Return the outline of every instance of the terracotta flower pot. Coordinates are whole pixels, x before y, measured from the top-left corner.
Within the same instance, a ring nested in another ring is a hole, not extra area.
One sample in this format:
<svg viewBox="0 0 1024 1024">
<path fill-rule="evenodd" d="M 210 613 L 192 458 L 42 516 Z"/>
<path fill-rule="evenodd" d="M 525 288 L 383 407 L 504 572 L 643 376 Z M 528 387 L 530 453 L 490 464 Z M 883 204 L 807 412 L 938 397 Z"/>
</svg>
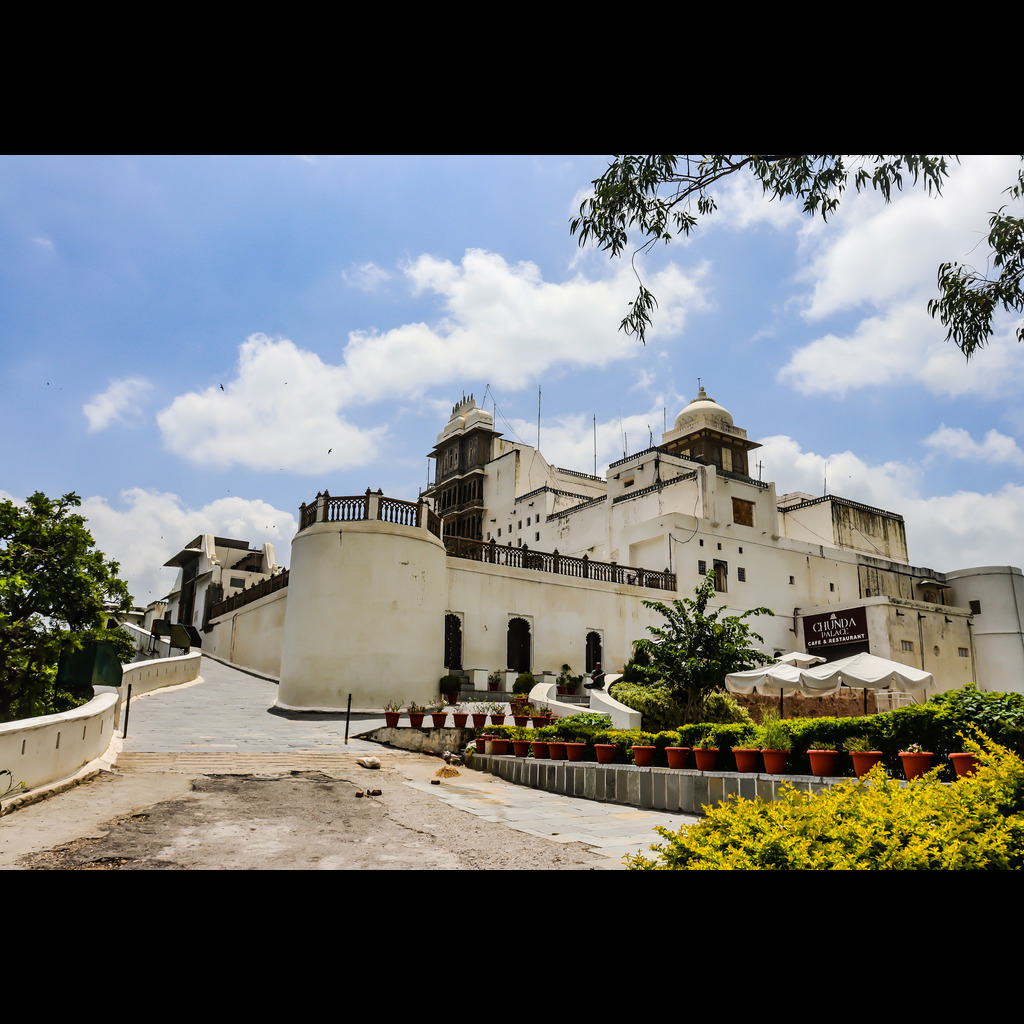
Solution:
<svg viewBox="0 0 1024 1024">
<path fill-rule="evenodd" d="M 548 743 L 545 741 L 533 741 L 532 744 L 533 753 L 535 759 L 547 759 L 549 755 L 548 748 Z"/>
<path fill-rule="evenodd" d="M 474 713 L 471 715 L 473 722 L 475 728 L 480 729 L 485 728 L 487 717 L 486 713 L 482 714 Z"/>
<path fill-rule="evenodd" d="M 505 718 L 505 714 L 492 714 L 490 717 L 492 725 L 500 725 L 504 724 Z"/>
<path fill-rule="evenodd" d="M 761 752 L 759 748 L 733 748 L 733 754 L 735 759 L 737 772 L 744 773 L 757 773 L 760 763 L 760 754 Z"/>
<path fill-rule="evenodd" d="M 905 778 L 909 780 L 924 774 L 931 768 L 934 757 L 933 752 L 922 752 L 918 753 L 906 752 L 900 752 L 899 756 L 901 760 Z"/>
<path fill-rule="evenodd" d="M 408 715 L 410 721 L 410 725 L 414 728 L 421 728 L 426 713 L 419 713 L 409 712 Z"/>
<path fill-rule="evenodd" d="M 650 767 L 653 763 L 654 754 L 656 749 L 654 746 L 633 746 L 632 749 L 634 764 L 641 767 Z"/>
<path fill-rule="evenodd" d="M 582 762 L 586 744 L 582 742 L 566 742 L 565 747 L 567 760 L 574 762 Z"/>
<path fill-rule="evenodd" d="M 684 769 L 688 768 L 689 762 L 690 748 L 682 747 L 666 747 L 665 751 L 668 763 L 668 767 L 674 769 Z"/>
<path fill-rule="evenodd" d="M 851 751 L 850 754 L 853 761 L 854 769 L 858 778 L 865 776 L 881 759 L 883 755 L 881 751 Z"/>
<path fill-rule="evenodd" d="M 442 728 L 446 725 L 447 716 L 446 712 L 431 713 L 432 724 L 436 728 Z"/>
<path fill-rule="evenodd" d="M 837 750 L 826 750 L 815 749 L 807 751 L 813 776 L 831 777 L 835 775 L 835 765 L 838 754 Z"/>
<path fill-rule="evenodd" d="M 458 700 L 459 692 L 457 691 L 445 695 L 446 700 L 448 705 L 454 706 Z"/>
<path fill-rule="evenodd" d="M 553 760 L 564 760 L 566 756 L 565 742 L 560 741 L 548 741 L 548 757 Z"/>
<path fill-rule="evenodd" d="M 595 744 L 595 750 L 598 764 L 612 764 L 616 747 L 614 744 Z"/>
<path fill-rule="evenodd" d="M 513 720 L 515 725 L 520 728 L 525 728 L 530 721 L 529 716 L 524 716 L 514 715 Z"/>
<path fill-rule="evenodd" d="M 401 712 L 385 711 L 386 726 L 393 728 L 398 727 L 399 721 L 401 716 Z"/>
<path fill-rule="evenodd" d="M 455 728 L 465 728 L 467 724 L 468 713 L 453 713 L 453 723 Z"/>
<path fill-rule="evenodd" d="M 771 774 L 784 774 L 789 754 L 788 750 L 783 751 L 769 750 L 763 750 L 761 751 L 764 762 L 765 772 Z"/>
<path fill-rule="evenodd" d="M 952 753 L 948 755 L 954 767 L 957 776 L 961 777 L 973 775 L 976 771 L 978 766 L 978 761 L 975 754 L 968 752 L 962 752 L 958 753 Z"/>
<path fill-rule="evenodd" d="M 717 762 L 718 752 L 717 748 L 694 748 L 693 752 L 696 763 L 697 769 L 701 771 L 710 771 L 714 769 Z"/>
<path fill-rule="evenodd" d="M 538 728 L 542 727 L 547 724 L 547 716 L 531 716 L 531 723 L 534 728 Z"/>
<path fill-rule="evenodd" d="M 530 741 L 522 741 L 514 740 L 512 743 L 513 750 L 516 757 L 527 757 L 529 753 L 531 744 Z"/>
<path fill-rule="evenodd" d="M 492 751 L 494 755 L 502 756 L 508 754 L 509 739 L 502 737 L 496 737 L 491 741 Z"/>
</svg>

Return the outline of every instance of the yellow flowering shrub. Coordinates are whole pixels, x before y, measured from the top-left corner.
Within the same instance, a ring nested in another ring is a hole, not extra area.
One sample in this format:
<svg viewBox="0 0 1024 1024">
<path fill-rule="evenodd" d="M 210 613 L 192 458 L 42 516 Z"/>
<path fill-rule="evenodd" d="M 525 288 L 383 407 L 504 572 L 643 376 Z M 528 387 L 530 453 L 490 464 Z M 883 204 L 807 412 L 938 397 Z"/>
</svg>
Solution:
<svg viewBox="0 0 1024 1024">
<path fill-rule="evenodd" d="M 951 783 L 939 782 L 939 768 L 906 784 L 887 777 L 880 765 L 863 779 L 839 784 L 826 793 L 810 795 L 785 786 L 778 801 L 731 799 L 707 811 L 704 820 L 676 831 L 658 827 L 665 843 L 650 847 L 651 856 L 641 853 L 623 858 L 632 870 L 673 869 L 1012 869 L 1024 866 L 1024 763 L 1015 753 L 978 735 L 981 743 L 966 739 L 964 747 L 978 756 L 978 773 Z"/>
</svg>

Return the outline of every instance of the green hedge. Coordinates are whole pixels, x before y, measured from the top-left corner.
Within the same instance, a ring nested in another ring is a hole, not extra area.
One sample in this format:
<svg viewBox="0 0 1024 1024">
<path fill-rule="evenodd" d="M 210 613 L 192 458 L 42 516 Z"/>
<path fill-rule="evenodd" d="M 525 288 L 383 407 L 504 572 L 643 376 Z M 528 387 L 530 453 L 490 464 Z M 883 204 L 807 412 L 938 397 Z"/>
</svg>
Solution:
<svg viewBox="0 0 1024 1024">
<path fill-rule="evenodd" d="M 1024 694 L 979 691 L 973 685 L 944 693 L 927 702 L 867 717 L 843 717 L 793 718 L 783 720 L 790 736 L 789 773 L 801 775 L 811 774 L 807 750 L 814 742 L 825 742 L 843 752 L 848 738 L 864 735 L 883 755 L 882 764 L 894 775 L 900 775 L 899 751 L 916 742 L 936 754 L 936 763 L 942 765 L 941 778 L 949 782 L 954 776 L 951 766 L 943 763 L 948 753 L 965 750 L 965 738 L 975 728 L 1018 755 L 1024 756 Z M 539 730 L 517 729 L 513 726 L 490 726 L 478 731 L 512 738 L 514 734 L 527 738 L 550 738 L 587 743 L 586 758 L 595 760 L 594 743 L 607 743 L 617 747 L 613 763 L 632 764 L 631 748 L 635 744 L 656 746 L 655 766 L 666 766 L 665 746 L 693 747 L 707 731 L 723 755 L 719 763 L 724 767 L 731 764 L 728 756 L 732 749 L 753 741 L 758 729 L 755 725 L 701 723 L 653 731 L 610 729 L 607 717 L 589 712 L 564 717 Z M 837 775 L 853 775 L 852 760 L 844 751 L 836 766 Z"/>
</svg>

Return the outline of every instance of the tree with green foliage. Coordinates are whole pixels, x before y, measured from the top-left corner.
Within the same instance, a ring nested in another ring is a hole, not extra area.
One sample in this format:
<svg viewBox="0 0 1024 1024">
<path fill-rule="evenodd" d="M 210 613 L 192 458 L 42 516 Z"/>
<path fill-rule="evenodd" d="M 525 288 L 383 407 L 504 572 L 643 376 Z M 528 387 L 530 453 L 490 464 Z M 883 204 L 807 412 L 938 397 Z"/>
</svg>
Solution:
<svg viewBox="0 0 1024 1024">
<path fill-rule="evenodd" d="M 9 721 L 64 710 L 78 702 L 70 695 L 57 693 L 54 683 L 61 652 L 78 650 L 86 640 L 113 640 L 120 651 L 125 646 L 103 626 L 110 609 L 127 610 L 132 602 L 126 584 L 118 577 L 119 565 L 96 549 L 83 517 L 71 511 L 82 504 L 78 495 L 70 492 L 56 501 L 37 491 L 21 506 L 12 501 L 0 501 L 0 721 Z"/>
<path fill-rule="evenodd" d="M 727 674 L 764 664 L 772 660 L 753 644 L 764 641 L 744 620 L 753 616 L 774 614 L 766 607 L 753 608 L 739 615 L 724 615 L 725 607 L 708 612 L 708 606 L 715 594 L 714 575 L 712 570 L 696 588 L 694 598 L 677 599 L 671 603 L 644 601 L 645 606 L 661 613 L 667 622 L 662 626 L 648 626 L 652 639 L 645 638 L 637 641 L 635 647 L 649 662 L 648 676 L 652 680 L 660 680 L 683 710 L 683 724 L 699 721 L 706 694 L 724 687 Z"/>
<path fill-rule="evenodd" d="M 753 174 L 769 199 L 796 197 L 806 214 L 829 220 L 851 181 L 857 193 L 871 187 L 889 201 L 893 188 L 902 189 L 905 174 L 915 186 L 920 183 L 929 194 L 939 195 L 950 170 L 945 157 L 933 156 L 754 155 L 653 156 L 617 155 L 603 176 L 593 181 L 594 194 L 581 204 L 579 216 L 570 219 L 570 232 L 584 245 L 592 241 L 616 258 L 630 245 L 630 232 L 644 239 L 633 255 L 680 235 L 689 235 L 699 221 L 716 210 L 715 185 L 732 174 Z M 953 340 L 968 359 L 988 341 L 997 307 L 1021 314 L 1024 309 L 1024 218 L 1007 213 L 1005 204 L 989 215 L 989 262 L 996 275 L 991 278 L 957 262 L 945 262 L 938 269 L 938 298 L 929 301 L 928 309 L 947 329 L 946 341 Z M 619 328 L 644 342 L 656 299 L 637 274 L 640 288 Z M 1015 201 L 1024 198 L 1024 163 L 1015 182 L 1003 192 Z M 1024 322 L 1017 328 L 1018 341 L 1024 341 Z"/>
</svg>

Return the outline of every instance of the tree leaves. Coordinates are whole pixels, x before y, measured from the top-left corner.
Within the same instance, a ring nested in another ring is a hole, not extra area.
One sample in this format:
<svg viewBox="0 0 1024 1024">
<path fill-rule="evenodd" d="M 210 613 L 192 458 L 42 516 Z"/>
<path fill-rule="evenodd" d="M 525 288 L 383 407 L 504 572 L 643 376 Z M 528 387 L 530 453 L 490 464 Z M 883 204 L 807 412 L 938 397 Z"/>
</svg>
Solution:
<svg viewBox="0 0 1024 1024">
<path fill-rule="evenodd" d="M 946 157 L 917 155 L 844 157 L 840 155 L 758 155 L 652 156 L 617 155 L 604 175 L 593 181 L 594 194 L 580 205 L 580 214 L 570 220 L 570 232 L 582 246 L 592 242 L 616 258 L 630 245 L 630 234 L 641 239 L 633 254 L 639 290 L 619 328 L 645 344 L 657 302 L 636 271 L 635 257 L 658 242 L 667 243 L 680 234 L 689 235 L 703 218 L 717 210 L 713 187 L 729 175 L 748 172 L 761 182 L 765 197 L 770 199 L 797 198 L 805 214 L 827 220 L 835 213 L 850 183 L 857 192 L 871 188 L 889 202 L 894 190 L 921 186 L 930 194 L 940 195 L 950 169 Z M 1024 312 L 1024 220 L 1007 214 L 1005 205 L 991 215 L 988 238 L 991 266 L 1000 273 L 992 277 L 954 262 L 943 263 L 938 270 L 939 297 L 928 302 L 928 312 L 947 328 L 946 341 L 953 341 L 969 359 L 992 335 L 994 316 L 1000 307 L 1010 312 Z M 1024 197 L 1024 166 L 1016 183 L 1005 191 L 1014 200 Z M 1017 328 L 1018 341 L 1024 341 L 1023 323 Z"/>
<path fill-rule="evenodd" d="M 10 501 L 0 502 L 0 722 L 24 714 L 43 713 L 61 650 L 79 648 L 82 637 L 102 627 L 106 608 L 128 609 L 132 601 L 126 585 L 118 576 L 119 565 L 96 550 L 84 518 L 71 511 L 82 503 L 77 494 L 69 493 L 54 501 L 38 491 L 27 499 L 24 508 Z"/>
</svg>

